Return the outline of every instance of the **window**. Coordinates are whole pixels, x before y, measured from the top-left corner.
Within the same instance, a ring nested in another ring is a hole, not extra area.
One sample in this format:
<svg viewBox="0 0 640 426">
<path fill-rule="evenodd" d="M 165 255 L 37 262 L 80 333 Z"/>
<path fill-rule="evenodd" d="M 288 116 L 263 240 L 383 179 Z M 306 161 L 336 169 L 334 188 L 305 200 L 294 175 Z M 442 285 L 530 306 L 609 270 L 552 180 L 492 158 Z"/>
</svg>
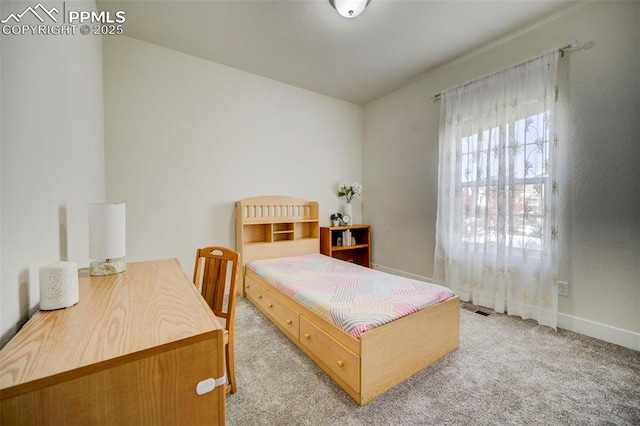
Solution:
<svg viewBox="0 0 640 426">
<path fill-rule="evenodd" d="M 543 246 L 544 230 L 544 202 L 548 179 L 547 173 L 549 136 L 548 111 L 521 119 L 507 125 L 467 135 L 460 140 L 461 155 L 462 221 L 464 229 L 461 235 L 465 243 L 502 245 L 509 247 L 541 250 Z M 506 191 L 503 202 L 497 193 L 502 191 Z M 506 232 L 499 232 L 502 227 Z"/>
</svg>

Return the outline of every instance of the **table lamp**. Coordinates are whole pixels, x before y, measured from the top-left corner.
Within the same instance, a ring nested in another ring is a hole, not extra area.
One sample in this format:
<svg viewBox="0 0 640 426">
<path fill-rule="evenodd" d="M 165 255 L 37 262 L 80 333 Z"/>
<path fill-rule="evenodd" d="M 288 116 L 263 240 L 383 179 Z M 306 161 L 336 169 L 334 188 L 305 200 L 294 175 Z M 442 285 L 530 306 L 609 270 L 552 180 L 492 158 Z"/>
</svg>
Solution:
<svg viewBox="0 0 640 426">
<path fill-rule="evenodd" d="M 93 260 L 90 264 L 90 275 L 95 276 L 99 276 L 116 274 L 126 270 L 126 211 L 124 203 L 91 203 L 89 206 L 89 238 L 90 242 L 89 251 L 89 258 Z"/>
</svg>

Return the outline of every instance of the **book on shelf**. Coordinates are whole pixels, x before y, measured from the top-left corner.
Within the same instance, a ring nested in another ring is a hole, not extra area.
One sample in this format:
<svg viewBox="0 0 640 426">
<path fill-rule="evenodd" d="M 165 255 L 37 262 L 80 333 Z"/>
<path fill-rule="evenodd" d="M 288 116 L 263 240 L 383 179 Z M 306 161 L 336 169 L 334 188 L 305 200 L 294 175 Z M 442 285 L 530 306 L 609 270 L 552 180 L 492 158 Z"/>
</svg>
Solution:
<svg viewBox="0 0 640 426">
<path fill-rule="evenodd" d="M 345 246 L 349 246 L 352 244 L 351 239 L 351 232 L 350 230 L 346 230 L 342 232 L 342 245 Z"/>
</svg>

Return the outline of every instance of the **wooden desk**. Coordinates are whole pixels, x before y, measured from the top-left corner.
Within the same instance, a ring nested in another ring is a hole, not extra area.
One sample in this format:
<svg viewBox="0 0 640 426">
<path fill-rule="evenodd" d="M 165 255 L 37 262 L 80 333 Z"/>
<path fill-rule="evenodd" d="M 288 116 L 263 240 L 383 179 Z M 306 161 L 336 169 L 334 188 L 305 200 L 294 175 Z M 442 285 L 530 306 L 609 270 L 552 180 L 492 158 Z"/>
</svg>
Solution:
<svg viewBox="0 0 640 426">
<path fill-rule="evenodd" d="M 87 270 L 80 270 L 80 302 L 72 307 L 54 311 L 41 311 L 34 315 L 0 352 L 0 373 L 1 425 L 36 424 L 66 425 L 75 424 L 225 424 L 225 402 L 224 385 L 200 396 L 196 392 L 197 383 L 208 378 L 219 379 L 225 375 L 223 329 L 184 272 L 176 259 L 162 260 L 129 264 L 126 273 L 102 277 L 90 277 Z"/>
</svg>

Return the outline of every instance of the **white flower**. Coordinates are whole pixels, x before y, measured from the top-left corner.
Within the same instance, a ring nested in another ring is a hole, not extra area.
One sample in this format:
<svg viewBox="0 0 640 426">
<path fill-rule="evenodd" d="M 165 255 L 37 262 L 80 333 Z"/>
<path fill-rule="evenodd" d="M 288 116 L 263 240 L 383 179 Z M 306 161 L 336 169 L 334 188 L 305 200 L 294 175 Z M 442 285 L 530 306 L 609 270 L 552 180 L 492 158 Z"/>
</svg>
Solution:
<svg viewBox="0 0 640 426">
<path fill-rule="evenodd" d="M 354 182 L 354 183 L 350 185 L 343 181 L 338 184 L 338 196 L 340 197 L 345 196 L 347 203 L 350 203 L 355 196 L 361 196 L 362 190 L 362 184 L 358 182 Z"/>
<path fill-rule="evenodd" d="M 352 190 L 356 195 L 361 196 L 362 190 L 362 184 L 358 182 L 354 182 L 352 185 Z"/>
</svg>

